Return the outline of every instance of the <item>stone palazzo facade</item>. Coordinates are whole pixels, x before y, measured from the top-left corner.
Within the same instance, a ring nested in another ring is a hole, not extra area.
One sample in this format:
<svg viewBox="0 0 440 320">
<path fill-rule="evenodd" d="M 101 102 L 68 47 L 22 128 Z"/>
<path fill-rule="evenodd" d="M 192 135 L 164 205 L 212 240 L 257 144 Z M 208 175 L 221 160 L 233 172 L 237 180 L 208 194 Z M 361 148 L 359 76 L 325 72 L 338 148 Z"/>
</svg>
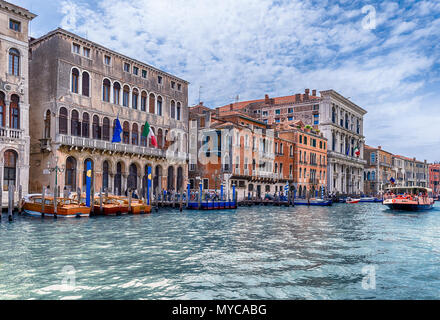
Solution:
<svg viewBox="0 0 440 320">
<path fill-rule="evenodd" d="M 28 193 L 30 135 L 28 122 L 30 106 L 29 101 L 29 88 L 28 53 L 29 49 L 28 36 L 28 24 L 36 16 L 25 9 L 4 1 L 0 1 L 0 178 L 3 206 L 7 203 L 7 191 L 10 184 L 22 187 L 23 194 Z M 18 191 L 14 197 L 18 200 Z"/>
<path fill-rule="evenodd" d="M 164 189 L 171 191 L 185 190 L 187 182 L 188 96 L 188 82 L 146 64 L 113 51 L 62 29 L 57 29 L 31 42 L 30 75 L 30 95 L 34 105 L 30 113 L 31 148 L 30 192 L 41 192 L 42 187 L 50 185 L 53 189 L 56 180 L 60 190 L 85 190 L 85 168 L 88 161 L 92 163 L 94 191 L 98 192 L 102 188 L 118 194 L 125 193 L 128 188 L 142 189 L 146 186 L 148 167 L 152 167 L 153 190 L 158 193 Z M 141 136 L 147 121 L 158 140 L 158 148 L 153 147 L 150 140 Z M 111 143 L 117 118 L 123 128 L 122 143 Z M 57 175 L 47 168 L 59 168 Z"/>
</svg>

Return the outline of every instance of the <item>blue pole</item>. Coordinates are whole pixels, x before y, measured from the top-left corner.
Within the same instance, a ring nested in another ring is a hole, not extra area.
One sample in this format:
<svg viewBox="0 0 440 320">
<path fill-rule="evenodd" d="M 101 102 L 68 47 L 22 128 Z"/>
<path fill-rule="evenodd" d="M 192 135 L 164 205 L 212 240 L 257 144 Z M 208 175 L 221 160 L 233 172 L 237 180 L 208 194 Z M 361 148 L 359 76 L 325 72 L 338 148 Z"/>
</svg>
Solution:
<svg viewBox="0 0 440 320">
<path fill-rule="evenodd" d="M 187 184 L 187 197 L 190 201 L 191 192 L 191 188 L 190 190 L 191 186 L 190 184 Z"/>
<path fill-rule="evenodd" d="M 224 187 L 222 183 L 221 188 L 221 197 L 220 201 L 223 201 L 224 191 Z"/>
<path fill-rule="evenodd" d="M 152 169 L 153 168 L 149 167 L 147 169 L 147 205 L 150 205 L 150 193 L 152 182 Z"/>
<path fill-rule="evenodd" d="M 86 165 L 86 205 L 87 207 L 91 207 L 91 188 L 92 170 L 91 163 L 89 160 Z"/>
<path fill-rule="evenodd" d="M 235 205 L 236 199 L 236 187 L 234 183 L 233 188 L 233 202 Z"/>
</svg>

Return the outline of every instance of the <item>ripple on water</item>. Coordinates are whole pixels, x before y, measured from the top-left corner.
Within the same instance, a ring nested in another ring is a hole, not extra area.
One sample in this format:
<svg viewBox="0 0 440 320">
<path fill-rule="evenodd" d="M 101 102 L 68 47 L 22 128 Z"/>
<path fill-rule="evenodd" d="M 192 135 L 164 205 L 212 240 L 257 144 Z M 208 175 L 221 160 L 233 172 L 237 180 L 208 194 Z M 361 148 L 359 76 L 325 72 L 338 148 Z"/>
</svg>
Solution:
<svg viewBox="0 0 440 320">
<path fill-rule="evenodd" d="M 158 214 L 134 217 L 129 216 L 72 220 L 32 219 L 18 216 L 13 224 L 0 223 L 0 237 L 2 245 L 0 256 L 0 299 L 209 299 L 440 299 L 440 276 L 437 271 L 440 254 L 440 208 L 424 214 L 394 214 L 377 203 L 356 206 L 336 205 L 329 208 L 283 208 L 259 207 L 220 212 L 192 212 L 162 211 Z M 376 290 L 362 290 L 363 270 L 365 266 L 373 266 L 376 274 Z"/>
</svg>

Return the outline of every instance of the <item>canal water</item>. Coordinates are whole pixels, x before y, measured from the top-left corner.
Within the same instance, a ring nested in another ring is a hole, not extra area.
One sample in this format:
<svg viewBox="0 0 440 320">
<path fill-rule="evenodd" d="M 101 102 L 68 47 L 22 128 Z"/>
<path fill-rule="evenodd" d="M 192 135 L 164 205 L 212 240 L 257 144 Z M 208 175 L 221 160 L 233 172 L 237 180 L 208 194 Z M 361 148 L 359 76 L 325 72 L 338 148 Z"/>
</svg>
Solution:
<svg viewBox="0 0 440 320">
<path fill-rule="evenodd" d="M 326 208 L 307 208 L 263 207 L 241 208 L 236 211 L 208 212 L 183 212 L 162 209 L 159 213 L 142 216 L 105 217 L 74 220 L 59 220 L 17 217 L 13 223 L 8 223 L 5 214 L 0 225 L 0 299 L 420 299 L 440 299 L 440 205 L 431 211 L 419 214 L 395 213 L 386 209 L 380 204 L 337 205 Z"/>
</svg>

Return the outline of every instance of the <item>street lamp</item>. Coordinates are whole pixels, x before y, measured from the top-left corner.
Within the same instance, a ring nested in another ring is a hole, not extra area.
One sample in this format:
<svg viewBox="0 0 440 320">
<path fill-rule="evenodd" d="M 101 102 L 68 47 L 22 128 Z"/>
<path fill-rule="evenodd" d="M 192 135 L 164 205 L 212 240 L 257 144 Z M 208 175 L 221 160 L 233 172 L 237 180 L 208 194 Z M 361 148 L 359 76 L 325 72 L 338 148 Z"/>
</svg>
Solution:
<svg viewBox="0 0 440 320">
<path fill-rule="evenodd" d="M 50 161 L 48 161 L 47 166 L 47 170 L 51 173 L 55 173 L 55 179 L 54 198 L 54 217 L 56 220 L 57 216 L 57 210 L 58 184 L 58 173 L 64 173 L 65 171 L 65 167 L 64 163 L 61 168 L 60 166 L 59 168 L 58 163 L 59 156 L 55 157 L 55 167 L 50 168 Z"/>
</svg>

